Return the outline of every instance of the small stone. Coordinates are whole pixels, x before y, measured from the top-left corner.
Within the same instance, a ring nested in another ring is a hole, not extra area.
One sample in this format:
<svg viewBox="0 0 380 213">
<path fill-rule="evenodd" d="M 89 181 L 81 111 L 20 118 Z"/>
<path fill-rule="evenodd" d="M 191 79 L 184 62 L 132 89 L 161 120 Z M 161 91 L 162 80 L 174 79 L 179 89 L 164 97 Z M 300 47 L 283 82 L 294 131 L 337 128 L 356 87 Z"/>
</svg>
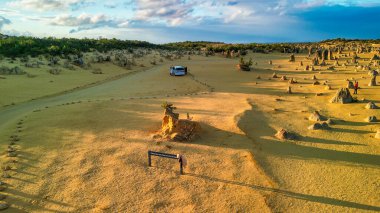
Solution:
<svg viewBox="0 0 380 213">
<path fill-rule="evenodd" d="M 377 116 L 370 116 L 364 120 L 367 122 L 377 122 L 378 121 L 376 117 Z"/>
<path fill-rule="evenodd" d="M 307 128 L 310 130 L 315 130 L 322 129 L 322 125 L 320 123 L 316 123 L 311 125 Z"/>
<path fill-rule="evenodd" d="M 326 121 L 327 119 L 326 117 L 321 115 L 318 111 L 314 111 L 309 117 L 309 120 L 314 121 Z"/>
<path fill-rule="evenodd" d="M 6 197 L 6 195 L 2 194 L 0 194 L 0 200 L 4 200 Z"/>
<path fill-rule="evenodd" d="M 379 108 L 374 102 L 370 102 L 364 107 L 367 109 L 378 109 Z"/>
<path fill-rule="evenodd" d="M 292 140 L 296 139 L 296 135 L 293 133 L 286 131 L 288 130 L 282 129 L 278 131 L 275 135 L 275 137 L 277 137 L 279 139 L 284 140 L 289 139 L 287 140 Z"/>
</svg>

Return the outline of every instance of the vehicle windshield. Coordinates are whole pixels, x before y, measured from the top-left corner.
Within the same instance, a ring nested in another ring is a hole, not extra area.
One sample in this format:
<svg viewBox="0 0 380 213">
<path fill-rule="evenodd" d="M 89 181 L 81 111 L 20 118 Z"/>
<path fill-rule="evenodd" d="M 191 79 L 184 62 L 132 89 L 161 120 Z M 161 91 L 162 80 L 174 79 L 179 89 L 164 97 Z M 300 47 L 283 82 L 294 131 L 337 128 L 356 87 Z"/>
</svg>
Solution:
<svg viewBox="0 0 380 213">
<path fill-rule="evenodd" d="M 175 70 L 180 71 L 184 71 L 184 68 L 175 68 Z"/>
</svg>

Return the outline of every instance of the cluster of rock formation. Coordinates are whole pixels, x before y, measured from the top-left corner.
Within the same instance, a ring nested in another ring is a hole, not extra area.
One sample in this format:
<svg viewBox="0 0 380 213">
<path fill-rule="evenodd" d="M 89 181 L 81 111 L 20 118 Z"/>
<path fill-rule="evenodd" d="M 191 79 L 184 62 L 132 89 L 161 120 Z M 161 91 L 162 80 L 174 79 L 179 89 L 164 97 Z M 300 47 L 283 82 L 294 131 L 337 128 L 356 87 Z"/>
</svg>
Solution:
<svg viewBox="0 0 380 213">
<path fill-rule="evenodd" d="M 164 108 L 164 116 L 162 120 L 161 131 L 153 137 L 156 138 L 160 138 L 175 141 L 189 141 L 193 139 L 197 135 L 201 129 L 200 124 L 192 120 L 188 115 L 187 119 L 179 119 L 179 113 L 175 113 L 173 109 L 177 109 L 171 104 L 165 103 L 161 106 Z"/>
<path fill-rule="evenodd" d="M 376 51 L 373 47 L 366 45 L 361 45 L 354 42 L 340 45 L 320 45 L 307 47 L 309 55 L 307 58 L 310 62 L 306 64 L 299 60 L 299 66 L 297 70 L 301 69 L 307 71 L 313 71 L 318 70 L 321 75 L 323 70 L 326 70 L 334 72 L 339 71 L 340 66 L 344 68 L 355 66 L 355 72 L 367 71 L 370 78 L 369 86 L 375 86 L 378 84 L 376 78 L 379 74 L 379 69 L 375 70 L 373 67 L 380 67 L 380 47 Z M 330 100 L 331 103 L 337 103 L 344 104 L 358 102 L 357 98 L 352 96 L 349 89 L 355 89 L 353 81 L 357 79 L 350 78 L 350 80 L 346 79 L 347 83 L 347 88 L 340 88 Z M 323 116 L 318 112 L 316 111 L 310 115 L 309 120 L 315 122 L 307 128 L 311 130 L 324 129 L 330 129 L 330 125 L 334 123 L 332 120 Z M 291 85 L 298 82 L 293 79 L 284 75 L 280 76 L 274 73 L 269 80 L 277 78 L 283 81 L 288 81 L 288 85 L 285 92 L 291 95 L 292 91 Z M 281 129 L 275 136 L 280 139 L 294 139 L 294 133 L 289 133 L 286 129 Z M 324 81 L 319 82 L 314 74 L 312 78 L 312 85 L 325 85 L 325 90 L 331 90 L 330 82 Z M 296 60 L 295 53 L 299 53 L 297 51 L 285 50 L 284 48 L 284 53 L 291 53 L 288 62 L 295 62 Z M 374 102 L 370 102 L 364 107 L 367 109 L 380 109 Z M 378 122 L 378 118 L 372 115 L 363 120 L 367 122 Z M 369 62 L 366 64 L 367 59 L 362 57 L 361 53 L 371 53 Z M 375 137 L 380 139 L 380 130 L 378 130 Z M 324 94 L 322 93 L 316 93 L 317 96 Z M 344 62 L 341 62 L 342 58 L 346 58 Z M 270 59 L 269 64 L 272 65 L 273 63 Z M 302 53 L 302 49 L 306 47 L 300 47 Z M 321 68 L 326 65 L 328 67 Z M 362 79 L 366 79 L 363 75 Z M 349 53 L 343 53 L 343 51 L 347 52 Z"/>
</svg>

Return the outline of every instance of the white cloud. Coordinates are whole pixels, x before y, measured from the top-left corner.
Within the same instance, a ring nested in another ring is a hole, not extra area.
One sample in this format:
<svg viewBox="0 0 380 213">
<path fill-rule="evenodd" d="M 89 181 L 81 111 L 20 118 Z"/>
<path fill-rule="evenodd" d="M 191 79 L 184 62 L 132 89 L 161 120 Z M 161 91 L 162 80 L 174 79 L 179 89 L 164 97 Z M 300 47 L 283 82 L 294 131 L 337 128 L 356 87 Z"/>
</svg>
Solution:
<svg viewBox="0 0 380 213">
<path fill-rule="evenodd" d="M 64 15 L 60 15 L 56 17 L 49 21 L 50 26 L 51 25 L 60 26 L 75 27 L 77 28 L 70 31 L 72 33 L 90 29 L 106 27 L 119 28 L 125 28 L 129 26 L 129 21 L 124 19 L 116 19 L 106 16 L 108 15 L 102 14 L 93 15 L 87 14 L 82 14 L 78 16 L 74 16 L 66 14 Z"/>
<path fill-rule="evenodd" d="M 306 9 L 314 7 L 322 6 L 327 3 L 326 2 L 325 0 L 312 0 L 314 1 L 302 2 L 294 5 L 294 8 L 301 9 Z"/>
<path fill-rule="evenodd" d="M 136 11 L 134 19 L 140 21 L 153 21 L 164 22 L 172 26 L 176 26 L 187 21 L 189 19 L 191 19 L 191 12 L 192 14 L 194 3 L 188 3 L 182 0 L 136 0 Z"/>
<path fill-rule="evenodd" d="M 0 14 L 5 14 L 9 15 L 18 14 L 18 11 L 5 8 L 1 9 L 0 10 Z"/>
<path fill-rule="evenodd" d="M 12 7 L 0 7 L 0 15 L 12 19 L 12 25 L 4 27 L 5 21 L 0 19 L 0 26 L 6 29 L 28 30 L 34 33 L 39 32 L 54 36 L 59 34 L 65 36 L 87 36 L 87 34 L 115 36 L 121 38 L 130 37 L 132 31 L 141 39 L 168 41 L 172 39 L 176 40 L 202 38 L 206 40 L 210 38 L 219 38 L 224 39 L 223 35 L 230 36 L 246 35 L 248 41 L 253 35 L 262 38 L 287 36 L 287 38 L 300 37 L 300 31 L 304 29 L 304 35 L 308 35 L 306 26 L 310 23 L 302 18 L 302 11 L 311 10 L 321 6 L 355 6 L 359 7 L 379 5 L 379 0 L 107 0 L 103 1 L 97 0 L 14 0 L 4 4 Z M 79 8 L 83 8 L 82 15 L 77 11 L 72 11 Z M 92 8 L 86 5 L 97 2 Z M 70 29 L 74 34 L 69 34 Z"/>
<path fill-rule="evenodd" d="M 73 9 L 73 10 L 77 9 L 82 6 L 85 6 L 95 2 L 92 0 L 15 0 L 17 1 L 10 2 L 9 1 L 8 6 L 12 7 L 17 8 L 28 10 L 44 11 L 59 10 Z"/>
</svg>

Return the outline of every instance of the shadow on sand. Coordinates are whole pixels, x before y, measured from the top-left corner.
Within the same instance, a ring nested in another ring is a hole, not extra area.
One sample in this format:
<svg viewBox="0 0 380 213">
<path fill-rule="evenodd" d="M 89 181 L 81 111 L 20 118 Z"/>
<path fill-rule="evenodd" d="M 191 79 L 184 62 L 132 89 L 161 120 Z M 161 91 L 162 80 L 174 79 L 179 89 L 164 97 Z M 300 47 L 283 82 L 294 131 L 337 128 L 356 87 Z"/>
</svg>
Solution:
<svg viewBox="0 0 380 213">
<path fill-rule="evenodd" d="M 319 159 L 334 162 L 348 163 L 348 165 L 355 166 L 364 166 L 364 165 L 372 167 L 379 168 L 380 157 L 379 155 L 341 151 L 327 149 L 309 146 L 301 145 L 294 142 L 286 141 L 282 141 L 280 142 L 272 137 L 266 137 L 269 136 L 273 136 L 277 131 L 267 125 L 264 114 L 258 110 L 254 110 L 254 106 L 252 106 L 251 110 L 245 111 L 238 123 L 239 128 L 252 140 L 258 142 L 268 154 L 291 158 L 302 159 L 306 160 L 309 159 Z M 299 137 L 299 141 L 304 141 L 310 143 L 322 143 L 331 144 L 352 145 L 360 145 L 358 144 L 351 144 L 351 142 L 342 142 L 330 140 L 323 140 L 307 137 Z M 261 131 L 254 131 L 259 129 Z"/>
<path fill-rule="evenodd" d="M 380 206 L 374 206 L 347 201 L 326 197 L 320 196 L 310 195 L 279 189 L 266 187 L 255 185 L 239 182 L 215 178 L 202 175 L 189 173 L 185 173 L 185 175 L 203 179 L 209 181 L 231 184 L 239 186 L 248 187 L 252 189 L 257 190 L 269 192 L 273 192 L 287 197 L 314 202 L 325 204 L 333 205 L 364 210 L 376 211 L 380 211 Z"/>
</svg>

